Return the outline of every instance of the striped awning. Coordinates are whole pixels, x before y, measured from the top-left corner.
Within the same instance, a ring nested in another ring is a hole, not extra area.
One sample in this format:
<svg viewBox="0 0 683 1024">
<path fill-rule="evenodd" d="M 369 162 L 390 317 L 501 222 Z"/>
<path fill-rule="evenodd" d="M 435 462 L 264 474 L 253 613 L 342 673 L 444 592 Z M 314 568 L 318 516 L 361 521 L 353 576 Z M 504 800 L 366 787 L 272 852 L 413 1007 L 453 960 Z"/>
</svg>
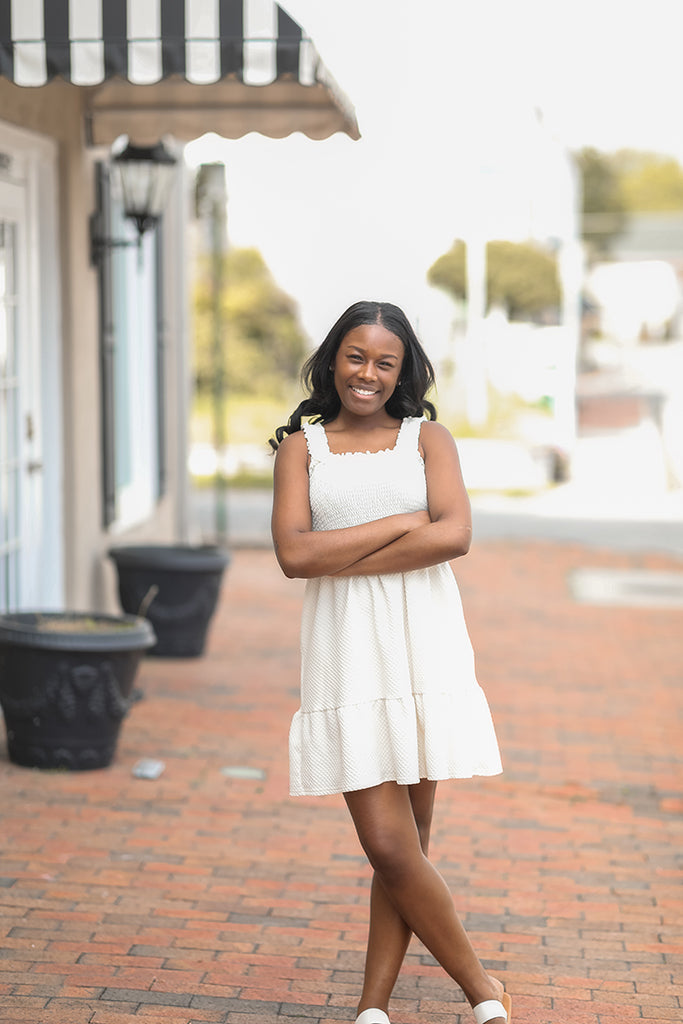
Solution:
<svg viewBox="0 0 683 1024">
<path fill-rule="evenodd" d="M 149 145 L 168 132 L 181 140 L 193 139 L 210 130 L 233 139 L 253 130 L 277 138 L 298 130 L 316 140 L 340 131 L 358 139 L 359 133 L 353 108 L 322 63 L 309 36 L 274 0 L 0 0 L 0 74 L 22 87 L 46 87 L 56 77 L 86 90 L 86 123 L 91 143 L 108 144 L 123 133 L 140 145 Z"/>
</svg>

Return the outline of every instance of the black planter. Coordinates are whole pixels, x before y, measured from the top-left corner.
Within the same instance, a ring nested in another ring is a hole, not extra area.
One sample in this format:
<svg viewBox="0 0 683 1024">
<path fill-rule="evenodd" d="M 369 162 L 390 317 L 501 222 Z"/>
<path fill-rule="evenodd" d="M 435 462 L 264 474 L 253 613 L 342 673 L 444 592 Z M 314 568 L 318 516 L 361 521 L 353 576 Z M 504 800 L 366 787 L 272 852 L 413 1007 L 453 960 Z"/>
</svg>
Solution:
<svg viewBox="0 0 683 1024">
<path fill-rule="evenodd" d="M 210 621 L 215 611 L 223 573 L 229 562 L 229 555 L 222 549 L 212 546 L 175 545 L 137 545 L 112 548 L 109 553 L 117 568 L 120 605 L 129 614 L 143 614 L 151 621 L 158 642 L 148 653 L 165 657 L 195 657 L 203 654 Z"/>
<path fill-rule="evenodd" d="M 122 721 L 130 707 L 133 682 L 143 652 L 155 642 L 151 625 L 143 619 L 127 616 L 109 616 L 70 612 L 25 612 L 0 616 L 0 703 L 4 714 L 10 760 L 21 766 L 80 770 L 107 767 L 113 758 Z"/>
</svg>

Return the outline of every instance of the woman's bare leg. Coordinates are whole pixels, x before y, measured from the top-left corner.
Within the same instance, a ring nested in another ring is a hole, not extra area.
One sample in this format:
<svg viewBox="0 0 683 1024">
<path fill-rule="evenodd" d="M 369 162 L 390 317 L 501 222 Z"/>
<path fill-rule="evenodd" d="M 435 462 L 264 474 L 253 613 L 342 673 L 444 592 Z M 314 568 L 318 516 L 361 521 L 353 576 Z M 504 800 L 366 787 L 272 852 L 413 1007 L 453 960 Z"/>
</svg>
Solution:
<svg viewBox="0 0 683 1024">
<path fill-rule="evenodd" d="M 501 985 L 487 974 L 480 962 L 456 913 L 451 895 L 443 879 L 426 857 L 422 848 L 408 788 L 391 782 L 374 787 L 345 794 L 345 798 L 354 822 L 358 836 L 385 894 L 406 926 L 414 932 L 451 977 L 459 984 L 471 1005 L 501 997 Z M 504 1024 L 505 1017 L 494 1018 L 493 1024 Z"/>
<path fill-rule="evenodd" d="M 378 875 L 373 873 L 370 901 L 370 919 L 363 988 L 358 1006 L 358 1013 L 367 1008 L 373 1007 L 387 1011 L 390 997 L 396 983 L 412 934 L 411 930 L 406 924 L 387 894 Z M 427 854 L 436 786 L 435 782 L 423 780 L 419 784 L 408 787 L 412 811 L 422 849 Z"/>
</svg>

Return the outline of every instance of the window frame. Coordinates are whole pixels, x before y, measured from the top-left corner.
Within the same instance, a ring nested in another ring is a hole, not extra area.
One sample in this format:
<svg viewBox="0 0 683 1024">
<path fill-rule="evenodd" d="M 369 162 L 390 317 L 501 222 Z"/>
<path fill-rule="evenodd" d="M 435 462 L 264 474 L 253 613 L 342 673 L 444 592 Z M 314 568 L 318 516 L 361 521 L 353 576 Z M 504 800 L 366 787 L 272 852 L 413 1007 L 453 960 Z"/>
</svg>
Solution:
<svg viewBox="0 0 683 1024">
<path fill-rule="evenodd" d="M 128 518 L 121 520 L 120 489 L 117 480 L 117 425 L 116 388 L 116 333 L 122 326 L 116 322 L 114 257 L 115 247 L 104 242 L 98 246 L 95 260 L 97 268 L 99 301 L 99 340 L 101 395 L 102 523 L 106 530 L 115 530 L 118 524 L 123 529 L 132 524 Z M 155 304 L 153 349 L 154 367 L 151 379 L 155 390 L 155 476 L 151 512 L 168 490 L 168 467 L 165 435 L 167 420 L 166 397 L 166 334 L 164 308 L 163 224 L 161 219 L 154 229 L 155 272 L 152 287 L 152 300 Z M 95 166 L 96 213 L 93 218 L 93 234 L 103 240 L 112 240 L 112 204 L 111 165 L 99 161 Z"/>
</svg>

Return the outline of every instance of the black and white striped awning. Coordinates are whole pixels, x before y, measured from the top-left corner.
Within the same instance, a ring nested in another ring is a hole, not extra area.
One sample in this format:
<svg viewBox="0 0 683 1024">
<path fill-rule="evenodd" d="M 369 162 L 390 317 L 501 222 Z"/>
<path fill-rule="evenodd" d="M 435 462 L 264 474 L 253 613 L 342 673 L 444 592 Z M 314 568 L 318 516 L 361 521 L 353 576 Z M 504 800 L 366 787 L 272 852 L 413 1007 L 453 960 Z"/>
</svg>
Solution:
<svg viewBox="0 0 683 1024">
<path fill-rule="evenodd" d="M 300 27 L 274 0 L 0 0 L 0 74 L 19 86 L 42 87 L 57 77 L 86 90 L 86 121 L 92 143 L 108 143 L 123 133 L 139 144 L 150 144 L 167 132 L 184 141 L 212 130 L 232 139 L 254 130 L 277 138 L 298 130 L 313 138 L 324 138 L 340 130 L 356 139 L 360 137 L 353 109 L 322 63 L 313 44 Z"/>
</svg>

